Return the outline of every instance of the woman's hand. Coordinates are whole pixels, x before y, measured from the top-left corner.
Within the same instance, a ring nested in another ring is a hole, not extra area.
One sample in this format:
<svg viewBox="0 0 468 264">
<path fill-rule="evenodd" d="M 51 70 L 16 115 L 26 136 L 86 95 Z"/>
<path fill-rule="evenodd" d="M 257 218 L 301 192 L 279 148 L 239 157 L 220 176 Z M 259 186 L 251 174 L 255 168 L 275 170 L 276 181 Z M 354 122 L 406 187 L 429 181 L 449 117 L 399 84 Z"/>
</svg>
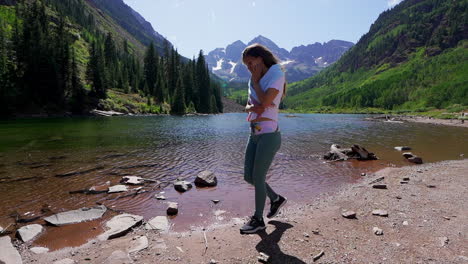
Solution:
<svg viewBox="0 0 468 264">
<path fill-rule="evenodd" d="M 245 109 L 246 112 L 253 112 L 259 115 L 263 113 L 265 111 L 265 107 L 264 107 L 260 105 L 252 105 L 248 104 Z"/>
<path fill-rule="evenodd" d="M 262 78 L 263 73 L 265 65 L 259 63 L 255 65 L 252 68 L 251 75 L 252 73 L 252 81 L 255 83 L 259 83 L 261 78 Z"/>
</svg>

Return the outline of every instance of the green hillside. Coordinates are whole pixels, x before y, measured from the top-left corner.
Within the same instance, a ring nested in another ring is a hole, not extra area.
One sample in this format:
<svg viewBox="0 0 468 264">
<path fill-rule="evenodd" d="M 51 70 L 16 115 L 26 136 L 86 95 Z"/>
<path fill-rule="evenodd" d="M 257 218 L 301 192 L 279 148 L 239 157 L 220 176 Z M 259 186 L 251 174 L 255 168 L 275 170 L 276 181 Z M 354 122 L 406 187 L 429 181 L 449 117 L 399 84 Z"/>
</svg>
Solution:
<svg viewBox="0 0 468 264">
<path fill-rule="evenodd" d="M 374 108 L 390 110 L 422 110 L 434 108 L 445 108 L 459 104 L 461 109 L 468 105 L 468 0 L 451 1 L 433 0 L 406 0 L 392 9 L 382 13 L 366 35 L 334 65 L 314 77 L 289 85 L 289 95 L 285 101 L 285 107 L 300 111 Z"/>
</svg>

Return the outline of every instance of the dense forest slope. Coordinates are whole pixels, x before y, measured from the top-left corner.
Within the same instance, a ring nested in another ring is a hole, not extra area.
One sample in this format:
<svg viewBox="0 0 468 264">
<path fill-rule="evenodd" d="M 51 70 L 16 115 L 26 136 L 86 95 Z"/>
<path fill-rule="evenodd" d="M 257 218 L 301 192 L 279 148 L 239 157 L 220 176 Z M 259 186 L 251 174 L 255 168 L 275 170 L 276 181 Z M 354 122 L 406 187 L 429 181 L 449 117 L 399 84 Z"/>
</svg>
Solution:
<svg viewBox="0 0 468 264">
<path fill-rule="evenodd" d="M 441 108 L 457 105 L 462 108 L 468 105 L 468 0 L 406 0 L 393 8 L 382 13 L 371 27 L 368 33 L 362 36 L 358 43 L 352 48 L 336 63 L 316 76 L 290 85 L 289 94 L 285 101 L 285 106 L 290 109 L 305 110 L 350 109 L 375 108 L 396 110 L 401 109 L 418 109 Z"/>
<path fill-rule="evenodd" d="M 183 114 L 188 112 L 217 113 L 223 111 L 220 85 L 211 78 L 202 51 L 196 59 L 191 60 L 181 57 L 170 43 L 161 36 L 139 15 L 121 1 L 89 0 L 25 0 L 12 2 L 3 0 L 0 3 L 0 115 L 40 114 L 44 115 L 66 113 L 85 113 L 94 108 L 105 110 L 119 110 L 132 113 L 164 113 Z"/>
</svg>

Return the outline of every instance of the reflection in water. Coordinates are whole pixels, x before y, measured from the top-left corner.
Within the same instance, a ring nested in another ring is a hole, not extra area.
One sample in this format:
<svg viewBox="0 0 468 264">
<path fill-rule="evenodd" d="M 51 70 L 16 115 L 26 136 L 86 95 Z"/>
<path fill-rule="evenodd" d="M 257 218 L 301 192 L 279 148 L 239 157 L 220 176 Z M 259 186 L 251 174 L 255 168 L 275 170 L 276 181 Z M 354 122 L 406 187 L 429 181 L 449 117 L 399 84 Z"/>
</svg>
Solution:
<svg viewBox="0 0 468 264">
<path fill-rule="evenodd" d="M 179 202 L 180 214 L 172 220 L 175 230 L 186 230 L 192 225 L 202 225 L 214 219 L 214 211 L 219 209 L 228 211 L 227 216 L 246 216 L 253 212 L 253 189 L 242 180 L 244 148 L 248 137 L 248 125 L 243 114 L 225 114 L 221 115 L 179 117 L 165 116 L 57 119 L 45 119 L 5 121 L 0 124 L 0 225 L 6 226 L 14 220 L 8 216 L 15 212 L 32 216 L 42 214 L 41 209 L 46 203 L 53 212 L 58 212 L 101 203 L 115 210 L 142 215 L 147 219 L 159 215 L 165 215 L 166 202 L 154 199 L 154 195 L 162 191 L 169 201 Z M 468 150 L 467 129 L 411 123 L 395 124 L 367 121 L 361 115 L 322 115 L 304 114 L 294 118 L 287 118 L 283 115 L 280 122 L 283 143 L 268 175 L 271 186 L 292 200 L 311 200 L 319 193 L 335 190 L 340 185 L 358 180 L 362 172 L 371 171 L 387 165 L 408 165 L 399 152 L 394 150 L 393 146 L 408 145 L 427 162 L 458 158 Z M 118 184 L 121 176 L 133 175 L 161 181 L 164 189 L 150 183 L 144 185 L 147 192 L 137 195 L 115 194 L 68 194 L 73 191 Z M 355 144 L 362 145 L 379 156 L 379 161 L 324 163 L 320 158 L 334 142 L 346 147 Z M 196 175 L 203 170 L 212 170 L 218 175 L 218 186 L 210 189 L 194 189 L 184 194 L 176 193 L 169 184 L 178 177 L 193 181 Z M 222 200 L 219 204 L 211 203 L 212 198 Z"/>
</svg>

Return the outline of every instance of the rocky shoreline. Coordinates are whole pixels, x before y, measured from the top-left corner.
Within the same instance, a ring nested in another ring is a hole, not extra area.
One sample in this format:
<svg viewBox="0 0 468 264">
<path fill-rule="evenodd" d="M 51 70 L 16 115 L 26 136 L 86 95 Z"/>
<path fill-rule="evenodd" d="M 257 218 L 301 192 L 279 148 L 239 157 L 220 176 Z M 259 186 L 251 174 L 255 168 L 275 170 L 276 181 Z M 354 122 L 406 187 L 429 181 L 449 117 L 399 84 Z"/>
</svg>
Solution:
<svg viewBox="0 0 468 264">
<path fill-rule="evenodd" d="M 465 206 L 468 202 L 467 178 L 468 160 L 458 160 L 398 168 L 387 168 L 370 175 L 364 175 L 361 182 L 344 187 L 338 193 L 326 194 L 298 203 L 290 203 L 278 217 L 268 222 L 266 232 L 245 236 L 239 235 L 239 228 L 245 219 L 233 218 L 227 223 L 218 221 L 216 216 L 210 226 L 202 226 L 183 233 L 148 229 L 147 224 L 137 226 L 124 236 L 108 240 L 95 239 L 78 248 L 68 248 L 46 253 L 28 243 L 16 244 L 24 263 L 215 263 L 257 263 L 267 258 L 270 263 L 466 263 L 468 259 L 468 211 Z M 376 188 L 375 185 L 385 185 L 385 188 Z"/>
<path fill-rule="evenodd" d="M 379 115 L 367 118 L 366 120 L 376 121 L 380 121 L 392 123 L 396 123 L 411 122 L 431 124 L 438 125 L 444 125 L 451 126 L 464 127 L 468 128 L 468 122 L 464 122 L 467 116 L 464 112 L 464 118 L 456 119 L 439 119 L 430 117 L 422 116 L 395 115 Z"/>
</svg>

